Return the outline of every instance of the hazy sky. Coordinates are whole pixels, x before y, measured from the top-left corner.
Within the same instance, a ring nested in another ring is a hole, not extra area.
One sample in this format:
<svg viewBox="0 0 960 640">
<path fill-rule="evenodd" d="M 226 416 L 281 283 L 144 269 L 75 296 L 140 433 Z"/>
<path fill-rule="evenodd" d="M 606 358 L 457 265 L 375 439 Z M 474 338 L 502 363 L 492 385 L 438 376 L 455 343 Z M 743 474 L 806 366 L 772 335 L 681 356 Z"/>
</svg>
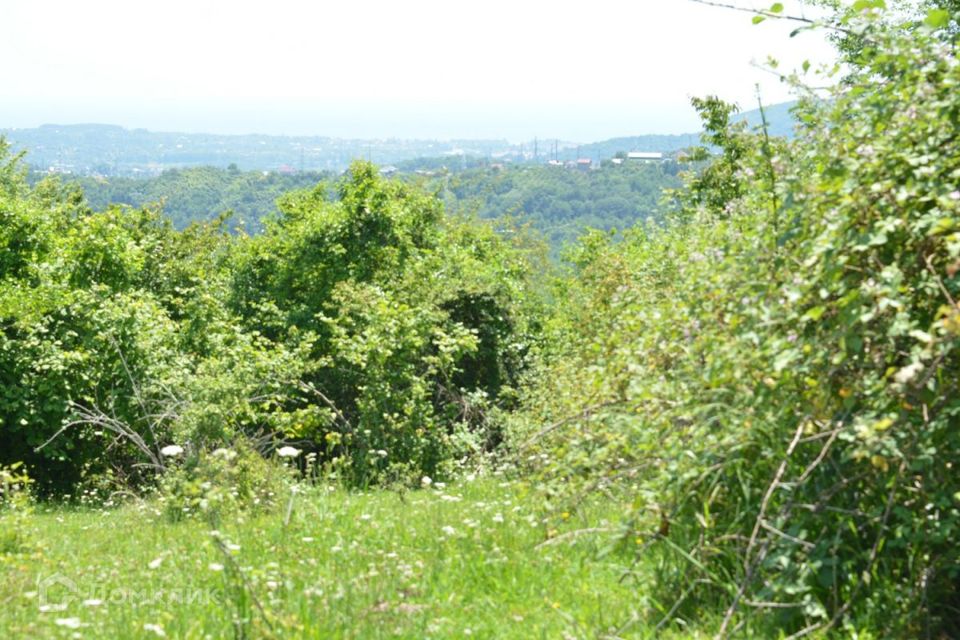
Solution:
<svg viewBox="0 0 960 640">
<path fill-rule="evenodd" d="M 790 98 L 775 76 L 752 66 L 774 54 L 785 69 L 832 58 L 819 34 L 787 35 L 796 25 L 768 21 L 754 27 L 748 14 L 703 6 L 687 0 L 405 0 L 325 1 L 263 0 L 0 0 L 0 128 L 35 126 L 42 123 L 102 122 L 161 130 L 332 135 L 350 137 L 504 137 L 516 140 L 540 136 L 585 141 L 630 134 L 686 132 L 698 128 L 688 97 L 716 93 L 749 109 L 755 105 L 755 84 L 760 82 L 765 102 L 774 103 Z M 734 0 L 741 6 L 767 7 L 769 2 Z M 789 11 L 801 12 L 797 2 L 785 2 Z"/>
</svg>

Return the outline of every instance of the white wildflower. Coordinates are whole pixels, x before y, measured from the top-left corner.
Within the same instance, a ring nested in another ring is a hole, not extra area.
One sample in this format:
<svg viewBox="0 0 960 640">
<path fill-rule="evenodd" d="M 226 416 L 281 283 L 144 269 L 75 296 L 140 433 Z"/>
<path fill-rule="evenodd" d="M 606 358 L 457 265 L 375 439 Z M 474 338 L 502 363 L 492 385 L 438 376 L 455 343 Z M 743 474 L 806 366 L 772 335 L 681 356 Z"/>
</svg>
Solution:
<svg viewBox="0 0 960 640">
<path fill-rule="evenodd" d="M 156 558 L 148 563 L 148 567 L 152 570 L 159 568 L 163 560 L 162 556 Z"/>
<path fill-rule="evenodd" d="M 74 617 L 69 618 L 59 618 L 55 620 L 55 624 L 58 626 L 64 627 L 72 629 L 78 629 L 83 625 L 79 619 Z"/>
<path fill-rule="evenodd" d="M 149 623 L 145 623 L 143 626 L 143 630 L 154 633 L 157 637 L 166 637 L 166 633 L 161 625 Z"/>
<path fill-rule="evenodd" d="M 289 458 L 294 458 L 300 455 L 301 450 L 291 446 L 285 446 L 280 448 L 277 452 L 280 457 Z"/>
<path fill-rule="evenodd" d="M 181 455 L 184 451 L 183 447 L 176 445 L 169 445 L 164 447 L 160 451 L 161 455 L 165 457 L 176 457 Z"/>
<path fill-rule="evenodd" d="M 915 379 L 924 368 L 923 364 L 919 362 L 915 362 L 899 370 L 894 376 L 895 381 L 900 384 L 906 384 Z"/>
<path fill-rule="evenodd" d="M 375 452 L 377 456 L 384 458 L 388 455 L 387 451 L 380 449 L 382 450 L 378 450 Z"/>
<path fill-rule="evenodd" d="M 210 563 L 208 566 L 209 570 L 216 572 L 218 572 L 223 571 L 224 567 L 222 564 L 218 563 Z"/>
<path fill-rule="evenodd" d="M 451 536 L 455 535 L 456 531 L 452 526 L 447 525 L 443 527 L 442 528 L 442 532 L 447 536 Z"/>
<path fill-rule="evenodd" d="M 433 482 L 433 480 L 428 476 L 423 476 L 421 479 L 421 485 L 425 487 L 430 487 Z"/>
</svg>

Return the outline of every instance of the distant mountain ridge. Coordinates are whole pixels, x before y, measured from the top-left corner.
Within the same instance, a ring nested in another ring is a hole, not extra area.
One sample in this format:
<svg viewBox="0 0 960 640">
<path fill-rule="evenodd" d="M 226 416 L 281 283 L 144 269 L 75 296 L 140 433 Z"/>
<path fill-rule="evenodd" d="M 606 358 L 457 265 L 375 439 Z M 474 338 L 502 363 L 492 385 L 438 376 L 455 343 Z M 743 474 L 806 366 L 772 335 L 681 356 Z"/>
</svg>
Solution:
<svg viewBox="0 0 960 640">
<path fill-rule="evenodd" d="M 305 170 L 341 171 L 355 158 L 369 159 L 382 165 L 389 165 L 426 157 L 472 157 L 511 162 L 545 162 L 552 157 L 562 160 L 588 158 L 598 161 L 612 157 L 618 152 L 639 151 L 674 152 L 699 143 L 699 133 L 672 135 L 645 135 L 617 138 L 586 144 L 541 139 L 539 143 L 512 144 L 505 140 L 455 140 L 347 139 L 319 136 L 302 136 L 194 134 L 130 129 L 108 124 L 48 125 L 26 129 L 0 129 L 0 135 L 5 136 L 17 150 L 28 150 L 27 162 L 35 168 L 87 175 L 156 175 L 166 169 L 199 166 L 226 167 L 231 164 L 245 170 L 268 170 L 292 173 Z M 794 103 L 783 103 L 765 108 L 771 135 L 791 135 L 794 123 L 790 110 Z M 752 110 L 740 115 L 753 126 L 760 123 L 759 110 Z"/>
<path fill-rule="evenodd" d="M 648 135 L 620 137 L 580 146 L 580 154 L 584 157 L 593 158 L 597 157 L 606 158 L 613 157 L 617 152 L 644 151 L 671 153 L 700 144 L 700 133 L 695 133 L 674 135 Z M 796 121 L 790 111 L 797 103 L 793 101 L 764 107 L 764 112 L 767 120 L 769 133 L 774 136 L 793 137 Z M 760 126 L 762 122 L 759 108 L 739 113 L 737 119 L 744 120 L 752 127 Z"/>
</svg>

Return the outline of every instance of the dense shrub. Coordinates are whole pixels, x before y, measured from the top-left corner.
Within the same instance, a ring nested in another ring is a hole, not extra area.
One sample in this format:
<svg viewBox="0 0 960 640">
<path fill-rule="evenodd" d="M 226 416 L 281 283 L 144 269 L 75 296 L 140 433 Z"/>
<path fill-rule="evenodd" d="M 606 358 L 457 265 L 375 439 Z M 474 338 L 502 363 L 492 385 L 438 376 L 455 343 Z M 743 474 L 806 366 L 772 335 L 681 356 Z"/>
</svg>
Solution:
<svg viewBox="0 0 960 640">
<path fill-rule="evenodd" d="M 0 196 L 0 462 L 25 461 L 43 493 L 69 493 L 83 478 L 110 477 L 112 483 L 142 484 L 167 467 L 159 451 L 174 442 L 201 454 L 247 437 L 295 438 L 355 484 L 442 474 L 453 458 L 497 442 L 494 413 L 513 402 L 512 390 L 535 339 L 534 296 L 527 293 L 528 251 L 509 245 L 489 225 L 446 219 L 441 202 L 415 187 L 382 179 L 372 164 L 356 163 L 332 202 L 327 186 L 286 195 L 279 214 L 259 237 L 229 236 L 220 222 L 176 231 L 158 210 L 112 207 L 98 213 L 87 209 L 81 193 L 50 180 L 28 186 L 15 158 L 8 160 L 3 149 Z"/>
<path fill-rule="evenodd" d="M 300 395 L 287 401 L 297 416 L 284 431 L 287 436 L 312 441 L 314 449 L 354 483 L 367 484 L 382 477 L 418 479 L 422 475 L 443 474 L 442 465 L 458 454 L 450 436 L 466 421 L 485 429 L 490 423 L 476 420 L 468 405 L 475 391 L 482 390 L 493 406 L 507 402 L 534 338 L 535 327 L 531 320 L 532 296 L 525 291 L 529 260 L 487 226 L 445 218 L 440 201 L 412 186 L 380 178 L 372 165 L 357 162 L 339 186 L 334 200 L 324 188 L 289 195 L 281 204 L 281 216 L 267 224 L 265 233 L 238 246 L 232 286 L 232 304 L 250 330 L 259 330 L 274 339 L 309 346 L 309 368 L 301 378 Z"/>
<path fill-rule="evenodd" d="M 252 514 L 273 511 L 288 498 L 293 484 L 288 470 L 275 461 L 266 459 L 245 440 L 236 440 L 231 447 L 222 447 L 212 450 L 187 450 L 168 461 L 168 468 L 160 480 L 158 498 L 168 519 L 174 522 L 189 518 L 201 518 L 218 527 L 223 518 L 243 512 Z"/>
<path fill-rule="evenodd" d="M 797 112 L 802 123 L 798 138 L 787 146 L 728 126 L 721 103 L 698 101 L 710 130 L 707 141 L 722 146 L 723 155 L 677 195 L 678 211 L 666 229 L 634 229 L 619 246 L 592 235 L 574 256 L 579 272 L 550 326 L 554 338 L 540 376 L 526 393 L 526 417 L 516 421 L 512 434 L 521 459 L 539 473 L 549 504 L 564 508 L 597 491 L 622 501 L 627 535 L 640 551 L 657 557 L 658 581 L 650 602 L 650 621 L 673 625 L 695 617 L 717 617 L 721 636 L 740 628 L 771 634 L 769 624 L 789 635 L 845 626 L 900 637 L 958 633 L 960 560 L 954 541 L 960 524 L 960 321 L 960 146 L 956 134 L 960 116 L 960 70 L 955 49 L 929 27 L 916 27 L 908 36 L 852 14 L 843 27 L 863 33 L 869 50 L 828 100 L 806 99 Z"/>
</svg>

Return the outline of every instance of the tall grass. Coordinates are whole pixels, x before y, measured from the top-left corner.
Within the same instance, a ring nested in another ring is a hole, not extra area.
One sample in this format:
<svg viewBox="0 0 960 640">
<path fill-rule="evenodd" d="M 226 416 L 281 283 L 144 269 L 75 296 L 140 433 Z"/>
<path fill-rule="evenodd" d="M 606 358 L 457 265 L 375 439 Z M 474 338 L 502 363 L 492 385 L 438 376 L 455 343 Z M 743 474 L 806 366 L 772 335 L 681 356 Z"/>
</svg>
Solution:
<svg viewBox="0 0 960 640">
<path fill-rule="evenodd" d="M 560 530 L 547 530 L 534 497 L 520 486 L 490 478 L 401 494 L 393 492 L 352 493 L 329 487 L 311 487 L 295 496 L 292 510 L 226 519 L 215 532 L 199 518 L 172 523 L 157 503 L 143 502 L 112 509 L 41 507 L 26 521 L 24 533 L 30 543 L 18 553 L 0 556 L 0 638 L 65 638 L 255 638 L 266 637 L 325 638 L 543 638 L 646 637 L 653 629 L 640 622 L 649 604 L 636 594 L 644 567 L 629 567 L 632 556 L 619 551 L 614 515 L 592 507 L 570 517 Z M 601 531 L 578 533 L 587 526 Z"/>
</svg>

